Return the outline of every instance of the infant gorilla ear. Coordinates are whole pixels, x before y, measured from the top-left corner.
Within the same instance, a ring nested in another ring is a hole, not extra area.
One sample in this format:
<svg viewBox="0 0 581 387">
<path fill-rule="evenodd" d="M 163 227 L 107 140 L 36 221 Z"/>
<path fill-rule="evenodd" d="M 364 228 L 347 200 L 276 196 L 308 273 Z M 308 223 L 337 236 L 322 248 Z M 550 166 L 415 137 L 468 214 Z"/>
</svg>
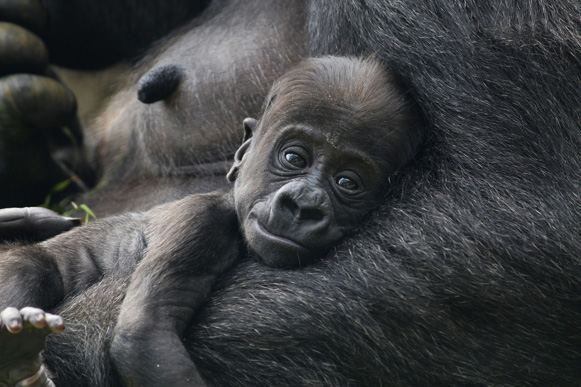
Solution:
<svg viewBox="0 0 581 387">
<path fill-rule="evenodd" d="M 415 152 L 423 136 L 422 120 L 413 103 L 400 88 L 391 74 L 375 60 L 340 57 L 324 57 L 306 60 L 279 79 L 270 91 L 262 118 L 257 124 L 252 118 L 245 121 L 245 141 L 236 153 L 234 165 L 228 176 L 230 181 L 235 180 L 234 197 L 236 210 L 248 245 L 266 265 L 278 267 L 294 267 L 304 265 L 325 254 L 348 233 L 355 229 L 371 208 L 378 204 L 390 175 L 410 159 Z"/>
</svg>

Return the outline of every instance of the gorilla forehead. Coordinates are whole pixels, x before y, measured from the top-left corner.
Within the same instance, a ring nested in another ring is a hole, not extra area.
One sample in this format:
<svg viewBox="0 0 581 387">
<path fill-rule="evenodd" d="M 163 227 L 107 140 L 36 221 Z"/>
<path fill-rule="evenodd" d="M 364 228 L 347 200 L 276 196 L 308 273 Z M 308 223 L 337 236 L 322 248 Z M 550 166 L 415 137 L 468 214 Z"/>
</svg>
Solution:
<svg viewBox="0 0 581 387">
<path fill-rule="evenodd" d="M 282 77 L 274 84 L 266 100 L 265 109 L 258 132 L 274 129 L 278 130 L 292 123 L 299 123 L 313 126 L 322 132 L 328 133 L 331 142 L 356 139 L 364 146 L 375 144 L 387 133 L 409 127 L 409 101 L 402 97 L 402 93 L 392 74 L 376 61 L 356 58 L 323 57 L 305 60 Z"/>
</svg>

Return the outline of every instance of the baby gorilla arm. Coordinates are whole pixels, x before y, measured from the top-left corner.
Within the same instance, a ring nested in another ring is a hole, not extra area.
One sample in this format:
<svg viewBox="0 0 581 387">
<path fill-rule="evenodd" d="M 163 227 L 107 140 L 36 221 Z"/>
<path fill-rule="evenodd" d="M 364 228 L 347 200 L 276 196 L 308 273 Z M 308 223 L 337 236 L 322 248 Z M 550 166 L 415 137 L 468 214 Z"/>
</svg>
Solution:
<svg viewBox="0 0 581 387">
<path fill-rule="evenodd" d="M 44 346 L 46 336 L 53 332 L 61 332 L 65 325 L 60 317 L 46 313 L 42 310 L 23 306 L 32 306 L 49 309 L 55 306 L 65 297 L 87 288 L 102 277 L 113 273 L 118 276 L 124 276 L 131 272 L 139 260 L 145 247 L 144 233 L 142 227 L 146 214 L 129 214 L 123 216 L 93 222 L 86 226 L 77 228 L 40 244 L 27 246 L 0 246 L 0 386 L 8 385 L 48 387 L 53 385 L 47 377 L 41 364 L 40 353 Z"/>
<path fill-rule="evenodd" d="M 194 195 L 153 211 L 146 229 L 148 248 L 144 257 L 134 272 L 121 309 L 110 351 L 119 374 L 128 385 L 152 386 L 165 385 L 179 386 L 184 385 L 203 385 L 203 381 L 181 342 L 181 336 L 195 312 L 205 300 L 216 277 L 230 267 L 239 255 L 241 239 L 237 218 L 228 194 L 212 193 L 203 195 Z"/>
<path fill-rule="evenodd" d="M 21 308 L 27 306 L 31 306 L 44 309 L 51 309 L 65 297 L 72 295 L 89 287 L 103 276 L 113 272 L 117 275 L 124 275 L 130 273 L 140 259 L 145 246 L 143 231 L 144 214 L 129 214 L 123 216 L 92 222 L 86 226 L 76 228 L 39 244 L 22 246 L 7 246 L 0 251 L 0 311 L 7 307 Z"/>
</svg>

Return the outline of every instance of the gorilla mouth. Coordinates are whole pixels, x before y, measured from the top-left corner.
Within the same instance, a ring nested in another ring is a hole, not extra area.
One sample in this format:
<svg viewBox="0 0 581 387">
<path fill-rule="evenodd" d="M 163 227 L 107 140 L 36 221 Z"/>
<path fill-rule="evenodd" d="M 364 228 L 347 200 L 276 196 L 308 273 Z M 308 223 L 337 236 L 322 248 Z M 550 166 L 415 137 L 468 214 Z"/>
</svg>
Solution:
<svg viewBox="0 0 581 387">
<path fill-rule="evenodd" d="M 254 220 L 257 226 L 257 231 L 259 231 L 262 236 L 269 240 L 277 245 L 285 247 L 289 245 L 289 249 L 294 250 L 298 250 L 306 252 L 310 252 L 312 250 L 293 240 L 287 237 L 281 236 L 273 233 L 269 230 L 257 219 Z"/>
<path fill-rule="evenodd" d="M 267 266 L 278 268 L 295 268 L 304 266 L 308 264 L 318 257 L 324 255 L 327 251 L 309 248 L 298 242 L 285 236 L 275 234 L 266 227 L 255 217 L 251 226 L 253 237 L 248 239 L 249 246 L 257 255 L 260 261 Z"/>
</svg>

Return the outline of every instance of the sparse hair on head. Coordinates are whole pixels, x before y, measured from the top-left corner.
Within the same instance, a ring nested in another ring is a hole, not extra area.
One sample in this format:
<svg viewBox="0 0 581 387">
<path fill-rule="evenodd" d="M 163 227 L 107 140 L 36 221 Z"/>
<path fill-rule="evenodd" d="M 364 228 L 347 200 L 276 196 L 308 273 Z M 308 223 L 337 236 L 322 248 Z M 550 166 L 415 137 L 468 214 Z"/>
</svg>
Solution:
<svg viewBox="0 0 581 387">
<path fill-rule="evenodd" d="M 398 168 L 400 163 L 412 158 L 423 137 L 424 126 L 421 114 L 415 102 L 396 77 L 383 63 L 372 57 L 367 58 L 335 56 L 325 56 L 303 60 L 275 82 L 265 101 L 263 115 L 261 121 L 267 121 L 271 127 L 276 127 L 282 122 L 309 122 L 321 128 L 327 127 L 335 132 L 342 132 L 350 136 L 356 135 L 363 142 L 367 142 L 378 149 L 385 146 L 393 156 L 391 160 L 394 168 Z M 394 141 L 394 137 L 400 137 L 400 141 Z"/>
</svg>

